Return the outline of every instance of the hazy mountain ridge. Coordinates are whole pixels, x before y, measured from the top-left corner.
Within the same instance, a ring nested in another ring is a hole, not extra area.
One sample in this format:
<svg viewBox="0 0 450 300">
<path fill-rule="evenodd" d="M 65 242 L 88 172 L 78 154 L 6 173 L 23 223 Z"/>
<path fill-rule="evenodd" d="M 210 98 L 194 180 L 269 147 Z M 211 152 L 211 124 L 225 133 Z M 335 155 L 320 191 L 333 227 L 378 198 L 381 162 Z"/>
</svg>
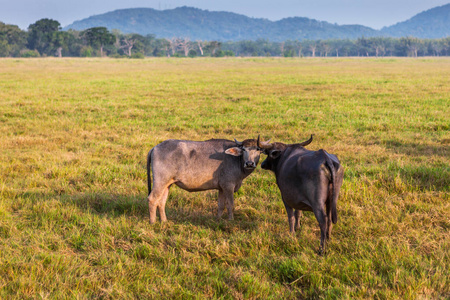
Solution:
<svg viewBox="0 0 450 300">
<path fill-rule="evenodd" d="M 382 28 L 381 31 L 387 35 L 397 37 L 408 36 L 412 36 L 420 38 L 440 38 L 450 36 L 450 4 L 436 7 L 420 13 L 409 19 L 391 26 Z"/>
<path fill-rule="evenodd" d="M 398 23 L 392 26 L 377 30 L 361 25 L 339 25 L 302 17 L 293 17 L 275 21 L 258 18 L 252 18 L 235 13 L 211 11 L 188 7 L 181 7 L 169 10 L 157 10 L 149 8 L 138 8 L 117 10 L 103 14 L 94 16 L 75 22 L 63 29 L 83 30 L 92 27 L 103 26 L 110 30 L 117 29 L 124 33 L 137 33 L 143 35 L 152 34 L 160 38 L 187 37 L 193 40 L 210 40 L 229 41 L 267 39 L 273 41 L 315 39 L 355 39 L 359 37 L 388 36 L 415 36 L 423 38 L 438 38 L 450 35 L 450 4 L 425 11 L 404 22 Z"/>
</svg>

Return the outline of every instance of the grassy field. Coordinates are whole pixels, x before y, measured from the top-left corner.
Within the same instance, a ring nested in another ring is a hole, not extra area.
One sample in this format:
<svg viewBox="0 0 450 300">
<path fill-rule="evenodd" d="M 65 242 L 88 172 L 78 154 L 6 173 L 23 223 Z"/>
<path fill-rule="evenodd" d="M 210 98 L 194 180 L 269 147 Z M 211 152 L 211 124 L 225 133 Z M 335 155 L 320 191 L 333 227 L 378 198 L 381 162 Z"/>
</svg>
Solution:
<svg viewBox="0 0 450 300">
<path fill-rule="evenodd" d="M 0 298 L 84 299 L 88 298 L 219 299 L 356 299 L 450 299 L 450 58 L 310 59 L 284 59 L 268 58 L 115 60 L 111 59 L 0 59 Z M 260 136 L 285 143 L 303 141 L 313 133 L 315 138 L 309 149 L 324 149 L 338 155 L 346 170 L 338 206 L 339 222 L 334 226 L 326 257 L 318 257 L 319 227 L 312 213 L 304 213 L 303 229 L 294 236 L 289 234 L 286 214 L 272 173 L 258 169 L 247 179 L 235 197 L 235 221 L 216 220 L 216 192 L 188 193 L 176 187 L 171 189 L 166 208 L 168 223 L 149 225 L 146 197 L 145 155 L 157 143 L 170 138 L 203 140 L 215 137 L 241 140 Z"/>
</svg>

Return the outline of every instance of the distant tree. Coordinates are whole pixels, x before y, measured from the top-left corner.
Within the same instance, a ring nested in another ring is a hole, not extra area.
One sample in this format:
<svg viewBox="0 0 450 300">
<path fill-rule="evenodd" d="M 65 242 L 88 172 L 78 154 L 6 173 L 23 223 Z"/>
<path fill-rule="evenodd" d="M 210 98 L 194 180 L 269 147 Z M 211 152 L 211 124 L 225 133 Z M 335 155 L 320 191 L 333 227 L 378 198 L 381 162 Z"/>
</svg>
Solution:
<svg viewBox="0 0 450 300">
<path fill-rule="evenodd" d="M 172 55 L 173 56 L 177 53 L 178 47 L 178 38 L 174 37 L 170 39 L 165 39 L 167 40 L 170 51 L 170 53 L 168 53 L 168 56 Z"/>
<path fill-rule="evenodd" d="M 120 48 L 123 49 L 124 53 L 129 56 L 131 56 L 131 51 L 134 45 L 135 41 L 132 39 L 125 37 L 121 40 L 121 44 Z"/>
<path fill-rule="evenodd" d="M 45 18 L 37 21 L 36 23 L 32 24 L 28 27 L 28 48 L 31 49 L 37 50 L 39 53 L 49 55 L 52 51 L 54 47 L 53 42 L 54 37 L 54 33 L 59 31 L 61 28 L 59 22 L 54 20 Z"/>
<path fill-rule="evenodd" d="M 276 55 L 279 53 L 283 53 L 278 49 L 280 49 L 279 45 L 277 43 L 273 43 L 266 39 L 257 39 L 255 42 L 256 50 L 253 54 L 260 56 L 269 56 Z"/>
<path fill-rule="evenodd" d="M 423 42 L 417 38 L 409 37 L 408 40 L 407 45 L 408 43 L 409 56 L 418 57 L 418 53 L 423 45 Z"/>
<path fill-rule="evenodd" d="M 220 49 L 216 51 L 214 55 L 214 57 L 225 57 L 225 51 L 224 51 Z"/>
<path fill-rule="evenodd" d="M 402 40 L 404 39 L 402 38 L 398 39 L 394 39 L 392 45 L 392 55 L 395 56 L 407 56 L 408 54 L 408 49 L 406 41 Z"/>
<path fill-rule="evenodd" d="M 153 55 L 158 57 L 165 56 L 169 56 L 170 54 L 169 55 L 170 44 L 168 40 L 164 39 L 155 39 L 154 44 L 153 42 L 154 48 L 154 49 L 152 53 Z"/>
<path fill-rule="evenodd" d="M 394 55 L 394 48 L 395 40 L 397 39 L 391 38 L 381 38 L 383 42 L 384 51 L 383 55 L 386 56 L 390 56 Z"/>
<path fill-rule="evenodd" d="M 237 47 L 237 54 L 241 56 L 257 56 L 258 54 L 258 46 L 256 42 L 248 40 L 242 40 L 244 41 L 239 41 Z"/>
<path fill-rule="evenodd" d="M 132 49 L 135 47 L 139 49 L 139 50 L 134 52 L 139 52 L 143 51 L 143 45 L 142 40 L 145 38 L 141 35 L 137 34 L 127 34 L 121 36 L 120 39 L 119 49 L 122 49 L 127 56 L 131 57 L 132 55 Z"/>
<path fill-rule="evenodd" d="M 26 48 L 26 36 L 27 36 L 26 32 L 22 31 L 18 26 L 14 25 L 8 25 L 0 21 L 0 56 L 6 57 L 7 56 L 20 56 L 20 51 Z"/>
<path fill-rule="evenodd" d="M 137 57 L 141 58 L 146 56 L 143 56 L 145 51 L 145 46 L 147 42 L 147 38 L 139 34 L 131 34 L 126 36 L 134 40 L 134 43 L 132 49 L 132 54 L 136 54 L 139 53 L 143 55 L 137 55 Z"/>
<path fill-rule="evenodd" d="M 422 40 L 419 39 L 414 37 L 404 37 L 399 40 L 397 48 L 402 50 L 403 57 L 404 56 L 408 56 L 417 57 L 420 49 L 422 48 L 423 44 Z"/>
<path fill-rule="evenodd" d="M 20 56 L 23 57 L 29 58 L 32 57 L 39 57 L 40 55 L 38 51 L 36 50 L 29 50 L 25 49 L 20 52 Z"/>
<path fill-rule="evenodd" d="M 443 55 L 450 55 L 450 37 L 446 37 L 448 38 L 444 38 L 442 42 L 443 44 L 444 49 L 443 50 L 445 54 Z"/>
<path fill-rule="evenodd" d="M 67 49 L 63 47 L 63 55 L 68 56 L 80 56 L 81 50 L 86 47 L 86 42 L 83 38 L 82 36 L 82 32 L 70 29 L 66 32 L 70 34 L 70 35 L 68 39 L 66 41 L 67 45 Z"/>
<path fill-rule="evenodd" d="M 362 37 L 357 39 L 356 44 L 358 48 L 358 57 L 361 53 L 364 56 L 369 56 L 370 46 L 368 39 Z"/>
<path fill-rule="evenodd" d="M 444 48 L 444 46 L 442 42 L 442 39 L 437 39 L 439 40 L 431 40 L 429 44 L 429 47 L 434 56 L 440 56 L 441 53 Z"/>
<path fill-rule="evenodd" d="M 196 57 L 197 56 L 197 52 L 195 50 L 191 49 L 192 50 L 189 50 L 188 56 L 192 58 Z"/>
<path fill-rule="evenodd" d="M 411 56 L 415 57 L 427 55 L 441 56 L 450 55 L 450 37 L 438 39 L 420 39 L 413 37 L 394 38 L 388 37 L 361 37 L 356 40 L 344 39 L 312 40 L 289 40 L 273 42 L 266 39 L 221 42 L 215 41 L 198 41 L 193 42 L 186 38 L 175 38 L 169 39 L 157 38 L 153 35 L 123 34 L 117 30 L 112 30 L 110 34 L 105 27 L 93 27 L 81 32 L 73 30 L 65 31 L 60 31 L 59 22 L 49 19 L 42 19 L 30 25 L 27 32 L 14 25 L 6 25 L 0 21 L 0 56 L 15 56 L 34 57 L 52 55 L 61 56 L 92 56 L 105 54 L 121 56 L 122 52 L 129 57 L 162 56 L 185 56 L 204 55 L 217 57 L 224 56 L 286 56 L 290 57 L 308 55 L 315 57 L 317 53 L 321 56 Z"/>
<path fill-rule="evenodd" d="M 189 38 L 181 38 L 177 40 L 178 45 L 177 43 L 179 49 L 181 49 L 186 57 L 189 55 L 189 51 L 192 50 L 193 50 L 194 46 L 193 43 L 191 43 Z"/>
<path fill-rule="evenodd" d="M 385 52 L 385 44 L 384 40 L 386 39 L 380 37 L 376 37 L 374 38 L 370 38 L 369 41 L 370 46 L 375 50 L 375 56 L 378 57 L 381 55 L 382 56 L 384 56 Z"/>
<path fill-rule="evenodd" d="M 331 40 L 330 43 L 333 44 L 333 47 L 335 51 L 335 56 L 338 57 L 339 57 L 339 53 L 342 49 L 342 45 L 343 46 L 341 41 L 339 40 Z"/>
<path fill-rule="evenodd" d="M 10 52 L 10 46 L 6 40 L 0 39 L 0 57 L 5 57 L 9 56 Z"/>
<path fill-rule="evenodd" d="M 327 57 L 329 52 L 331 52 L 332 48 L 332 47 L 329 42 L 323 41 L 321 41 L 320 44 L 320 48 L 322 51 L 323 56 Z"/>
<path fill-rule="evenodd" d="M 92 47 L 93 48 L 99 48 L 100 50 L 100 56 L 103 57 L 104 46 L 113 45 L 116 41 L 116 37 L 114 34 L 110 33 L 106 27 L 94 27 L 92 28 L 86 29 L 86 30 L 82 32 L 82 36 L 86 39 L 87 45 Z"/>
<path fill-rule="evenodd" d="M 285 54 L 285 42 L 281 42 L 280 45 L 280 51 L 284 56 Z"/>
<path fill-rule="evenodd" d="M 356 55 L 355 42 L 347 39 L 344 40 L 336 40 L 335 42 L 335 46 L 334 46 L 336 50 L 337 56 L 347 56 Z"/>
<path fill-rule="evenodd" d="M 298 54 L 299 57 L 302 57 L 302 51 L 303 45 L 298 41 L 296 41 Z"/>
<path fill-rule="evenodd" d="M 231 57 L 235 56 L 234 52 L 231 50 L 225 50 L 224 53 L 225 56 Z"/>
<path fill-rule="evenodd" d="M 215 41 L 211 41 L 208 46 L 209 46 L 209 47 L 211 51 L 211 55 L 214 56 L 216 55 L 216 51 L 219 50 L 220 50 L 221 46 L 221 42 Z"/>
<path fill-rule="evenodd" d="M 314 42 L 310 44 L 309 47 L 309 48 L 311 52 L 311 56 L 314 57 L 315 57 L 316 50 L 317 48 L 317 44 Z"/>
<path fill-rule="evenodd" d="M 296 51 L 293 46 L 289 44 L 287 46 L 285 43 L 285 47 L 282 48 L 284 48 L 283 55 L 285 57 L 292 57 L 296 56 Z"/>
<path fill-rule="evenodd" d="M 203 56 L 204 54 L 203 49 L 205 46 L 206 45 L 204 41 L 198 40 L 196 41 L 200 52 L 200 55 Z"/>
<path fill-rule="evenodd" d="M 52 42 L 55 51 L 55 55 L 58 57 L 62 57 L 62 52 L 64 48 L 66 52 L 69 52 L 69 41 L 75 37 L 70 33 L 68 32 L 58 31 L 53 33 Z"/>
<path fill-rule="evenodd" d="M 149 34 L 142 38 L 141 43 L 142 41 L 142 52 L 143 52 L 145 56 L 152 56 L 155 48 L 156 46 L 155 42 L 156 42 L 155 36 L 151 34 Z"/>
</svg>

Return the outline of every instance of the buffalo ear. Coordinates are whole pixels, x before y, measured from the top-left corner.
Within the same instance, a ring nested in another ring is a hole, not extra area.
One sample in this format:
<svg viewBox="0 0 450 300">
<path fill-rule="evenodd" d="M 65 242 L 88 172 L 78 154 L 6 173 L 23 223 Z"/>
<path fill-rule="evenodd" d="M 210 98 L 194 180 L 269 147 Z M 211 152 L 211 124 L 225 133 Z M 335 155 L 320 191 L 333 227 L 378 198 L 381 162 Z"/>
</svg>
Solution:
<svg viewBox="0 0 450 300">
<path fill-rule="evenodd" d="M 224 152 L 227 154 L 235 156 L 241 156 L 243 152 L 243 150 L 238 147 L 233 147 L 228 149 Z"/>
<path fill-rule="evenodd" d="M 281 155 L 281 151 L 279 150 L 274 150 L 269 153 L 269 157 L 273 158 L 271 159 L 275 159 L 277 158 Z"/>
</svg>

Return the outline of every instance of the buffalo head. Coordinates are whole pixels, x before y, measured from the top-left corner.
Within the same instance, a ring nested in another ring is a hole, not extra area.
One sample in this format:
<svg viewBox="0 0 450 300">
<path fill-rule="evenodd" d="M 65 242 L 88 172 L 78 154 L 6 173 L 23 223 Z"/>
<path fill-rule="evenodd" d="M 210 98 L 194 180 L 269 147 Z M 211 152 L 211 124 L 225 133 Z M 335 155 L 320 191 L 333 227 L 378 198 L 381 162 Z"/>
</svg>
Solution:
<svg viewBox="0 0 450 300">
<path fill-rule="evenodd" d="M 265 142 L 261 143 L 260 144 L 258 140 L 258 146 L 267 157 L 263 162 L 261 165 L 262 170 L 263 169 L 270 170 L 274 170 L 274 166 L 278 159 L 282 153 L 287 147 L 292 145 L 287 145 L 282 143 L 274 142 L 276 143 L 271 143 Z M 296 146 L 303 147 L 310 144 L 311 143 L 313 139 L 313 135 L 306 141 L 294 145 Z"/>
<path fill-rule="evenodd" d="M 236 156 L 241 156 L 243 164 L 242 167 L 246 170 L 251 171 L 256 168 L 260 158 L 260 154 L 264 150 L 258 146 L 260 144 L 260 139 L 259 135 L 257 140 L 253 139 L 247 139 L 241 142 L 240 142 L 235 139 L 236 146 L 228 149 L 225 152 L 226 154 Z M 269 142 L 261 142 L 262 144 L 266 144 Z"/>
</svg>

